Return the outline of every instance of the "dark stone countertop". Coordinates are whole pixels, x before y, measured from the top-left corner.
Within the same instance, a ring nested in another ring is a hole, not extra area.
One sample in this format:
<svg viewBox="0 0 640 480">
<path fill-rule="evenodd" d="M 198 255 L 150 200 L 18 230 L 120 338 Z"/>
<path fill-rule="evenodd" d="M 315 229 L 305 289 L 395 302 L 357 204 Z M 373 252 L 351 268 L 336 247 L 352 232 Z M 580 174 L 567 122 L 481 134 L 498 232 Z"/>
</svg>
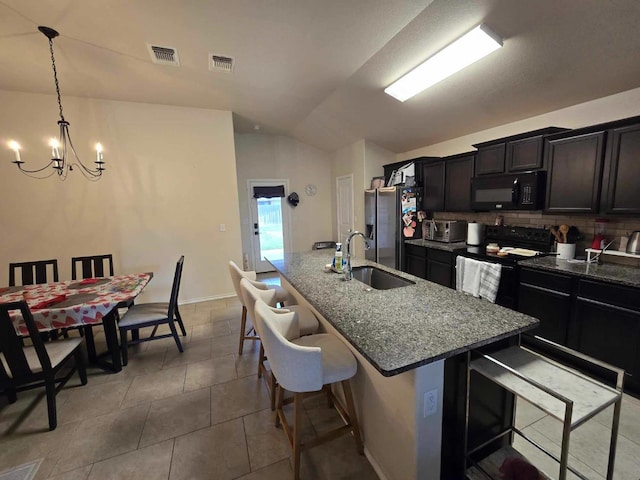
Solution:
<svg viewBox="0 0 640 480">
<path fill-rule="evenodd" d="M 405 243 L 418 246 L 453 252 L 454 251 L 461 248 L 465 248 L 467 246 L 464 241 L 460 242 L 449 243 L 420 239 L 414 239 L 412 240 L 405 240 Z"/>
<path fill-rule="evenodd" d="M 583 263 L 575 263 L 558 259 L 552 256 L 546 257 L 538 257 L 520 261 L 519 266 L 525 267 L 535 268 L 548 271 L 573 275 L 591 279 L 633 287 L 640 288 L 640 268 L 636 267 L 609 263 L 604 263 L 600 265 Z"/>
<path fill-rule="evenodd" d="M 354 260 L 352 265 L 371 265 L 413 281 L 414 285 L 387 290 L 373 290 L 358 280 L 344 281 L 343 275 L 324 271 L 323 267 L 331 262 L 334 252 L 318 251 L 314 252 L 286 254 L 283 260 L 270 262 L 278 272 L 384 376 L 392 376 L 517 334 L 537 326 L 537 319 L 419 278 L 366 260 Z"/>
</svg>

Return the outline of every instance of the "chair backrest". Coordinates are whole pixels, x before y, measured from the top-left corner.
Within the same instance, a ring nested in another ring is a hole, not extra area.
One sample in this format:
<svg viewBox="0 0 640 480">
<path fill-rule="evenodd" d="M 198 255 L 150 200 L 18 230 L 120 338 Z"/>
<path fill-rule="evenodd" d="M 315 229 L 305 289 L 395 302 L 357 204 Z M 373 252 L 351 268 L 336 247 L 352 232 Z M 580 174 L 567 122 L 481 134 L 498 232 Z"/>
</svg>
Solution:
<svg viewBox="0 0 640 480">
<path fill-rule="evenodd" d="M 81 279 L 96 278 L 114 275 L 113 260 L 112 254 L 104 254 L 106 255 L 101 255 L 77 257 L 72 257 L 72 280 L 77 280 L 77 264 L 81 265 Z M 105 261 L 107 268 L 105 271 Z"/>
<path fill-rule="evenodd" d="M 240 288 L 240 282 L 242 278 L 246 278 L 255 281 L 256 279 L 256 271 L 244 271 L 239 268 L 233 261 L 229 261 L 229 270 L 236 294 L 239 300 L 243 303 L 242 294 Z"/>
<path fill-rule="evenodd" d="M 0 352 L 2 356 L 0 363 L 0 381 L 22 383 L 33 375 L 26 358 L 21 338 L 16 332 L 9 312 L 20 311 L 30 335 L 32 344 L 42 367 L 42 372 L 46 374 L 51 371 L 51 363 L 28 306 L 25 301 L 0 304 Z"/>
<path fill-rule="evenodd" d="M 178 261 L 176 265 L 169 304 L 168 317 L 169 319 L 173 319 L 177 306 L 179 291 L 181 280 L 182 273 L 184 260 L 184 255 L 182 255 Z"/>
<path fill-rule="evenodd" d="M 262 326 L 255 317 L 255 303 L 259 298 L 272 308 L 276 306 L 276 289 L 261 289 L 255 286 L 252 282 L 245 278 L 241 278 L 240 287 L 242 299 L 241 300 L 247 311 L 247 315 L 260 337 L 261 334 Z"/>
<path fill-rule="evenodd" d="M 283 388 L 292 392 L 308 392 L 320 390 L 323 386 L 322 352 L 320 347 L 314 347 L 300 346 L 288 340 L 296 336 L 297 322 L 294 312 L 280 313 L 258 298 L 255 305 L 255 314 L 262 326 L 260 338 L 273 372 Z"/>
<path fill-rule="evenodd" d="M 21 281 L 20 285 L 27 285 L 40 284 L 59 281 L 58 274 L 58 267 L 56 258 L 51 260 L 47 260 L 15 263 L 10 263 L 9 268 L 9 286 L 16 286 L 16 272 L 19 268 L 21 271 Z M 48 266 L 50 266 L 52 271 L 52 276 L 48 278 Z"/>
</svg>

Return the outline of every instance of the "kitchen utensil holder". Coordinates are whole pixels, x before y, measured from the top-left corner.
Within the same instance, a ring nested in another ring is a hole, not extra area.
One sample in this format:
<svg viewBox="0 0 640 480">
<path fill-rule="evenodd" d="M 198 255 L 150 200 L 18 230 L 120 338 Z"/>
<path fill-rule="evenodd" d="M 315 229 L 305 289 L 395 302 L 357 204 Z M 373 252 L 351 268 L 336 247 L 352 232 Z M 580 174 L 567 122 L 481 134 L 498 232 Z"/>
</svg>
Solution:
<svg viewBox="0 0 640 480">
<path fill-rule="evenodd" d="M 566 260 L 570 260 L 575 258 L 576 244 L 574 243 L 557 243 L 557 247 L 558 259 Z"/>
</svg>

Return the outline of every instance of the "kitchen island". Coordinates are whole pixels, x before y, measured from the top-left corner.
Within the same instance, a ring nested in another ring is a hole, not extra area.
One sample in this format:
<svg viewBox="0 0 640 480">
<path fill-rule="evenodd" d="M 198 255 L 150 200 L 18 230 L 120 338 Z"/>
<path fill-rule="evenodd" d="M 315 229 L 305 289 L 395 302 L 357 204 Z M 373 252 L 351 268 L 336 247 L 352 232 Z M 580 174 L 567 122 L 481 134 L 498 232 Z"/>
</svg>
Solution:
<svg viewBox="0 0 640 480">
<path fill-rule="evenodd" d="M 466 392 L 461 374 L 467 374 L 464 366 L 469 350 L 511 340 L 520 333 L 537 326 L 537 319 L 454 291 L 450 289 L 369 261 L 354 261 L 352 266 L 371 265 L 413 282 L 409 285 L 388 290 L 375 290 L 356 280 L 344 281 L 342 275 L 324 271 L 324 266 L 332 260 L 332 253 L 318 252 L 286 254 L 283 260 L 270 262 L 281 275 L 283 286 L 291 290 L 299 302 L 313 308 L 325 330 L 341 336 L 356 355 L 360 369 L 354 380 L 354 390 L 367 456 L 382 479 L 436 479 L 449 470 L 450 444 L 460 447 L 460 404 Z M 511 403 L 499 392 L 499 401 L 494 402 L 500 411 L 509 410 Z M 448 373 L 444 363 L 451 360 Z"/>
</svg>

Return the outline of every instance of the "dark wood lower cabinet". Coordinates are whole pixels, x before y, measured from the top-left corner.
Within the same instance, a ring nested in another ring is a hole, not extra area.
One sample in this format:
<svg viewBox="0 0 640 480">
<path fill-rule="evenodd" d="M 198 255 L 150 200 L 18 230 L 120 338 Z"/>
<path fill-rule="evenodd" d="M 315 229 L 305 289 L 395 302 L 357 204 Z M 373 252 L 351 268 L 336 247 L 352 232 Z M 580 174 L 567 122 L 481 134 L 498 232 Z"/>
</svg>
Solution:
<svg viewBox="0 0 640 480">
<path fill-rule="evenodd" d="M 519 311 L 532 316 L 540 320 L 540 326 L 533 330 L 528 331 L 527 334 L 539 336 L 563 345 L 567 345 L 567 333 L 568 325 L 571 313 L 571 297 L 569 293 L 558 292 L 539 286 L 520 283 L 518 295 Z"/>
<path fill-rule="evenodd" d="M 406 256 L 405 271 L 420 278 L 427 279 L 427 264 L 425 258 L 407 254 Z"/>
<path fill-rule="evenodd" d="M 519 286 L 518 311 L 540 319 L 540 326 L 535 330 L 528 331 L 523 338 L 524 342 L 528 335 L 536 335 L 566 346 L 597 359 L 625 370 L 625 390 L 640 395 L 640 289 L 567 275 L 521 267 Z"/>
<path fill-rule="evenodd" d="M 454 254 L 448 251 L 439 249 L 407 244 L 404 271 L 429 281 L 431 281 L 450 288 L 455 288 Z"/>
<path fill-rule="evenodd" d="M 452 263 L 444 263 L 437 261 L 427 260 L 427 274 L 426 278 L 430 281 L 452 288 L 452 287 L 455 282 L 452 282 Z"/>
<path fill-rule="evenodd" d="M 640 391 L 640 366 L 639 362 L 640 346 L 640 312 L 586 298 L 576 297 L 574 317 L 569 333 L 569 346 L 581 352 L 625 370 L 625 383 L 629 390 Z"/>
</svg>

